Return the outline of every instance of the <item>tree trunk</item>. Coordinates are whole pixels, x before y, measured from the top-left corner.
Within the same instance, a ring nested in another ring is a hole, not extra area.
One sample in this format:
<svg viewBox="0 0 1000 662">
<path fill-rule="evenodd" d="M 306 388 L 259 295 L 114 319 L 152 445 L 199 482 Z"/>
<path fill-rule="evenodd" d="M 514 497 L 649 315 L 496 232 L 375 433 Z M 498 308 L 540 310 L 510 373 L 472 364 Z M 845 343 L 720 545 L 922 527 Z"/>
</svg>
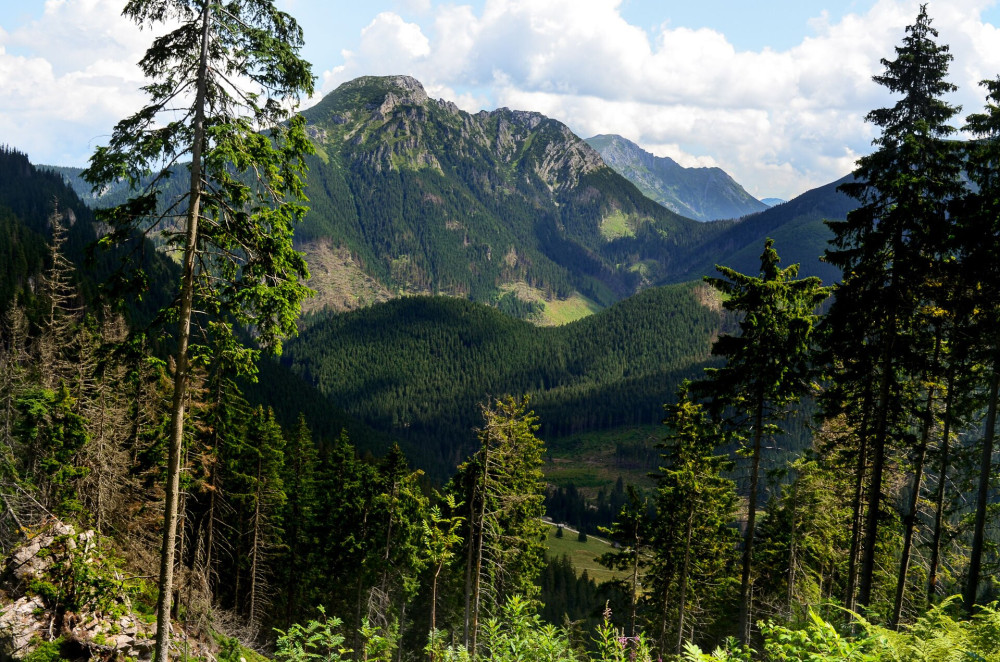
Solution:
<svg viewBox="0 0 1000 662">
<path fill-rule="evenodd" d="M 431 635 L 433 639 L 430 651 L 430 662 L 435 662 L 436 630 L 436 615 L 437 593 L 437 585 L 439 576 L 443 566 L 443 561 L 436 568 L 432 581 L 431 612 L 430 625 Z"/>
<path fill-rule="evenodd" d="M 864 535 L 857 604 L 864 608 L 870 605 L 875 566 L 875 556 L 878 532 L 878 523 L 881 504 L 881 493 L 885 456 L 885 449 L 888 432 L 888 412 L 891 382 L 893 348 L 896 327 L 894 312 L 890 322 L 889 337 L 885 344 L 880 362 L 881 370 L 878 398 L 875 411 L 876 419 L 872 448 L 873 454 Z"/>
<path fill-rule="evenodd" d="M 798 487 L 798 483 L 793 483 L 792 488 L 793 492 L 791 502 L 791 520 L 789 546 L 789 564 L 787 582 L 787 592 L 786 597 L 788 616 L 788 621 L 792 623 L 793 602 L 794 594 L 796 559 L 796 549 L 797 507 Z M 820 578 L 820 588 L 822 593 L 822 575 Z"/>
<path fill-rule="evenodd" d="M 481 492 L 481 506 L 478 525 L 476 547 L 476 559 L 473 577 L 473 601 L 471 619 L 470 647 L 469 651 L 473 660 L 477 657 L 477 641 L 480 607 L 481 583 L 483 548 L 483 539 L 485 524 L 485 515 L 487 503 L 489 472 L 489 449 L 486 445 L 484 456 L 484 467 L 483 482 Z"/>
<path fill-rule="evenodd" d="M 935 389 L 932 384 L 928 388 L 925 407 L 923 427 L 915 461 L 912 490 L 904 520 L 904 534 L 903 547 L 899 564 L 891 627 L 897 630 L 901 615 L 912 545 L 913 532 L 915 528 L 924 463 L 931 430 L 933 426 L 933 406 Z M 941 336 L 939 329 L 936 339 L 933 365 L 937 365 L 940 356 Z M 925 372 L 924 381 L 928 381 L 929 377 Z"/>
<path fill-rule="evenodd" d="M 258 454 L 258 469 L 256 478 L 255 499 L 251 545 L 250 590 L 249 598 L 248 613 L 251 625 L 255 625 L 257 621 L 257 593 L 259 566 L 262 532 L 262 511 L 261 507 L 262 495 L 262 456 Z"/>
<path fill-rule="evenodd" d="M 683 631 L 685 623 L 685 612 L 687 583 L 690 566 L 690 552 L 693 528 L 694 508 L 692 504 L 686 524 L 684 550 L 684 556 L 680 578 L 678 601 L 678 615 L 677 638 L 675 654 L 680 656 L 683 644 Z"/>
<path fill-rule="evenodd" d="M 171 418 L 163 528 L 157 609 L 157 633 L 153 659 L 159 662 L 169 662 L 171 601 L 173 588 L 174 550 L 176 539 L 181 450 L 182 446 L 185 414 L 184 405 L 188 382 L 188 348 L 193 304 L 194 276 L 202 186 L 202 156 L 205 140 L 205 118 L 209 33 L 211 23 L 209 3 L 205 0 L 202 6 L 202 39 L 196 91 L 194 131 L 190 172 L 190 195 L 186 226 L 186 238 L 184 254 L 174 381 L 171 409 Z"/>
<path fill-rule="evenodd" d="M 742 558 L 741 587 L 739 613 L 739 620 L 740 640 L 743 645 L 748 645 L 750 636 L 750 584 L 756 509 L 757 505 L 758 479 L 761 448 L 763 433 L 763 403 L 758 400 L 755 415 L 752 462 L 749 488 L 747 521 Z"/>
<path fill-rule="evenodd" d="M 866 393 L 864 401 L 865 410 L 863 414 L 859 443 L 854 494 L 852 502 L 852 533 L 848 564 L 848 577 L 845 604 L 848 611 L 853 612 L 856 606 L 856 595 L 858 572 L 858 553 L 860 548 L 864 507 L 864 478 L 867 472 L 867 432 L 868 416 L 870 409 L 870 393 Z"/>
<path fill-rule="evenodd" d="M 940 464 L 936 497 L 936 504 L 931 551 L 931 559 L 928 573 L 927 596 L 927 604 L 928 608 L 932 605 L 933 597 L 937 582 L 937 570 L 939 563 L 940 544 L 943 521 L 944 500 L 949 460 L 951 417 L 953 394 L 954 370 L 950 370 L 947 385 L 948 393 L 947 393 L 942 436 Z"/>
<path fill-rule="evenodd" d="M 967 581 L 963 597 L 964 607 L 967 613 L 971 615 L 977 598 L 984 542 L 986 513 L 993 462 L 992 460 L 995 434 L 998 396 L 1000 389 L 1000 356 L 995 356 L 990 385 L 987 416 L 980 463 L 980 471 L 977 495 L 972 544 Z"/>
</svg>

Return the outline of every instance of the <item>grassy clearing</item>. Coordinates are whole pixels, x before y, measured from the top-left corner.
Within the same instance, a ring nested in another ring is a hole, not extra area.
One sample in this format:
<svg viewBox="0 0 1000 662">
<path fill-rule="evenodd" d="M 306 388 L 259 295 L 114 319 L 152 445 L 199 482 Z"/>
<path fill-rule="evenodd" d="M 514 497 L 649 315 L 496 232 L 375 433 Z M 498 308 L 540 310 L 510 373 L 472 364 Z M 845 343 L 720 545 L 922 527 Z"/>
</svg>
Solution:
<svg viewBox="0 0 1000 662">
<path fill-rule="evenodd" d="M 617 210 L 609 215 L 602 218 L 600 225 L 600 231 L 603 238 L 608 241 L 623 237 L 631 237 L 635 236 L 634 230 L 629 223 L 629 217 L 621 211 Z"/>
<path fill-rule="evenodd" d="M 599 584 L 617 577 L 620 573 L 613 572 L 597 563 L 594 559 L 598 556 L 611 550 L 610 544 L 605 540 L 589 534 L 587 542 L 579 543 L 577 531 L 565 529 L 563 538 L 556 538 L 557 525 L 547 522 L 548 529 L 546 542 L 549 556 L 555 558 L 565 555 L 569 557 L 578 575 L 586 570 L 589 577 L 593 579 Z"/>
<path fill-rule="evenodd" d="M 620 475 L 627 484 L 650 488 L 654 486 L 654 481 L 647 474 L 656 467 L 642 467 L 619 461 L 615 454 L 618 442 L 628 446 L 642 446 L 651 448 L 662 439 L 663 431 L 660 426 L 642 426 L 623 430 L 589 432 L 557 439 L 547 443 L 547 455 L 549 459 L 543 468 L 547 482 L 553 485 L 565 487 L 571 484 L 588 496 L 595 496 L 599 489 L 610 490 Z"/>
<path fill-rule="evenodd" d="M 521 301 L 538 303 L 545 307 L 542 313 L 528 320 L 539 326 L 557 326 L 569 323 L 588 316 L 602 310 L 601 306 L 595 302 L 580 294 L 576 293 L 565 299 L 547 299 L 543 291 L 522 282 L 504 284 L 500 291 L 507 292 L 513 292 Z"/>
<path fill-rule="evenodd" d="M 550 301 L 544 301 L 545 308 L 540 324 L 544 326 L 557 326 L 569 323 L 588 316 L 602 310 L 598 304 L 579 293 L 575 293 L 567 299 L 554 299 Z"/>
</svg>

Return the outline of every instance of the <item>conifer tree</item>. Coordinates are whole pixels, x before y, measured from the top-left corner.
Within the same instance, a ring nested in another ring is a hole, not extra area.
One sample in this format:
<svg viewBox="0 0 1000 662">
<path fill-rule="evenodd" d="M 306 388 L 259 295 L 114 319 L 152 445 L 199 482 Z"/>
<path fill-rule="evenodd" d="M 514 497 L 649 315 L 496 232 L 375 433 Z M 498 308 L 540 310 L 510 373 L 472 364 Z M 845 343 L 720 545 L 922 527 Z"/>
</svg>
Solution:
<svg viewBox="0 0 1000 662">
<path fill-rule="evenodd" d="M 166 486 L 155 658 L 161 662 L 168 659 L 181 454 L 190 363 L 192 318 L 197 310 L 225 318 L 199 321 L 223 339 L 243 370 L 249 373 L 254 355 L 235 340 L 232 323 L 253 325 L 260 345 L 280 350 L 280 337 L 294 332 L 294 322 L 306 289 L 299 281 L 308 275 L 303 258 L 291 248 L 291 225 L 305 210 L 293 201 L 302 197 L 302 155 L 311 149 L 299 117 L 284 125 L 290 103 L 314 89 L 309 65 L 297 56 L 303 32 L 292 18 L 276 8 L 272 0 L 234 0 L 223 5 L 204 0 L 129 0 L 123 13 L 141 25 L 169 24 L 168 32 L 155 40 L 139 64 L 150 83 L 144 88 L 150 99 L 148 106 L 116 125 L 108 146 L 97 149 L 84 176 L 95 188 L 124 179 L 137 191 L 130 201 L 99 214 L 112 230 L 100 240 L 105 246 L 127 241 L 136 232 L 163 231 L 170 248 L 179 252 L 183 278 L 171 314 L 177 323 L 167 480 Z M 158 190 L 187 158 L 187 192 L 181 200 L 158 200 Z M 180 233 L 171 225 L 178 214 L 183 217 Z"/>
<path fill-rule="evenodd" d="M 1000 335 L 996 332 L 1000 321 L 1000 244 L 997 240 L 1000 217 L 1000 77 L 980 82 L 987 91 L 985 112 L 969 115 L 965 129 L 976 138 L 970 145 L 967 168 L 969 178 L 978 189 L 969 195 L 963 205 L 964 274 L 973 280 L 968 290 L 975 293 L 974 306 L 980 313 L 977 317 L 980 345 L 979 352 L 989 367 L 990 377 L 986 395 L 986 420 L 979 456 L 979 470 L 975 488 L 976 497 L 969 565 L 963 596 L 965 609 L 971 614 L 978 598 L 986 534 L 987 513 L 991 480 L 994 473 L 994 455 L 998 400 L 1000 396 Z"/>
<path fill-rule="evenodd" d="M 733 463 L 716 452 L 716 447 L 725 441 L 726 435 L 702 405 L 693 400 L 686 381 L 679 389 L 676 404 L 665 405 L 666 415 L 664 422 L 670 430 L 662 448 L 662 465 L 655 477 L 657 481 L 656 517 L 652 529 L 653 554 L 651 576 L 651 599 L 657 608 L 660 651 L 680 655 L 686 629 L 691 623 L 692 605 L 699 605 L 703 611 L 713 612 L 724 596 L 725 574 L 732 566 L 735 533 L 730 525 L 735 515 L 737 500 L 734 483 L 721 473 L 733 470 Z"/>
<path fill-rule="evenodd" d="M 466 542 L 465 632 L 468 648 L 474 655 L 478 649 L 477 637 L 483 613 L 494 615 L 514 595 L 531 596 L 538 590 L 534 581 L 541 569 L 544 557 L 544 530 L 540 518 L 545 513 L 541 467 L 544 445 L 535 435 L 538 428 L 537 417 L 528 408 L 528 400 L 506 396 L 482 405 L 483 426 L 477 431 L 481 447 L 471 459 L 460 466 L 450 491 L 466 502 L 470 513 L 463 536 Z"/>
<path fill-rule="evenodd" d="M 732 412 L 734 429 L 750 442 L 747 449 L 751 461 L 747 518 L 742 559 L 739 627 L 741 640 L 747 643 L 751 621 L 749 610 L 753 548 L 758 497 L 759 468 L 762 442 L 780 431 L 779 423 L 785 419 L 792 405 L 809 391 L 811 375 L 812 332 L 817 318 L 815 311 L 830 293 L 816 277 L 795 280 L 798 264 L 781 269 L 773 240 L 767 239 L 761 258 L 760 274 L 755 277 L 741 274 L 727 267 L 716 266 L 725 278 L 705 278 L 709 283 L 727 297 L 723 304 L 725 308 L 739 314 L 741 336 L 721 336 L 712 347 L 712 354 L 727 358 L 723 368 L 705 370 L 709 377 L 697 386 L 713 397 L 715 409 L 727 408 Z"/>
<path fill-rule="evenodd" d="M 939 46 L 924 4 L 892 60 L 882 59 L 885 72 L 873 80 L 902 97 L 891 107 L 872 110 L 866 119 L 882 129 L 875 153 L 859 159 L 854 182 L 842 185 L 842 190 L 862 203 L 845 221 L 828 223 L 834 235 L 825 258 L 845 273 L 829 315 L 840 339 L 840 360 L 871 366 L 854 377 L 873 381 L 869 420 L 860 443 L 867 448 L 871 466 L 858 586 L 858 603 L 865 608 L 871 603 L 887 453 L 893 442 L 903 446 L 914 405 L 907 401 L 908 386 L 915 378 L 912 366 L 920 364 L 918 339 L 924 330 L 912 323 L 919 307 L 927 302 L 927 283 L 948 244 L 949 225 L 947 204 L 960 194 L 958 147 L 947 138 L 956 130 L 947 123 L 958 111 L 941 98 L 956 88 L 945 80 L 951 56 L 947 46 Z"/>
</svg>

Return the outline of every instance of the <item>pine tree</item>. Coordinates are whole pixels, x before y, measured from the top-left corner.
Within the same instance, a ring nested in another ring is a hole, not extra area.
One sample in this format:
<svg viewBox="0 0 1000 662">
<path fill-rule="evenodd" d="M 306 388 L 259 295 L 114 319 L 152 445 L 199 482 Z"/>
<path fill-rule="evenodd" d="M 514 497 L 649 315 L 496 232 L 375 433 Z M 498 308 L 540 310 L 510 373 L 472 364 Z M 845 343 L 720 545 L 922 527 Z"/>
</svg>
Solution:
<svg viewBox="0 0 1000 662">
<path fill-rule="evenodd" d="M 228 346 L 245 372 L 251 370 L 253 354 L 236 342 L 230 322 L 254 326 L 260 345 L 280 351 L 280 337 L 291 333 L 306 289 L 299 281 L 307 276 L 305 261 L 291 246 L 291 226 L 305 211 L 293 201 L 302 197 L 302 155 L 311 149 L 299 117 L 284 125 L 289 102 L 313 91 L 310 66 L 296 55 L 302 44 L 302 31 L 290 16 L 277 10 L 271 0 L 234 0 L 223 5 L 203 0 L 130 0 L 123 13 L 141 25 L 170 24 L 170 31 L 154 40 L 139 66 L 152 82 L 144 88 L 150 99 L 149 105 L 116 126 L 108 146 L 97 149 L 84 176 L 95 188 L 122 179 L 141 189 L 129 202 L 99 214 L 112 231 L 100 240 L 104 246 L 125 242 L 135 233 L 164 229 L 170 249 L 181 251 L 182 280 L 174 312 L 177 322 L 174 380 L 158 603 L 156 659 L 167 660 L 178 511 L 180 465 L 190 364 L 192 318 L 196 310 L 225 315 L 227 323 L 200 321 L 217 336 L 230 339 Z M 187 192 L 182 200 L 157 201 L 158 191 L 184 158 L 190 158 Z M 183 208 L 184 218 L 181 233 L 163 225 Z M 191 99 L 187 107 L 177 111 L 178 99 Z"/>
<path fill-rule="evenodd" d="M 975 137 L 969 148 L 967 170 L 969 178 L 978 188 L 964 200 L 961 218 L 964 249 L 963 272 L 972 281 L 968 291 L 975 293 L 973 307 L 980 312 L 976 321 L 980 327 L 978 337 L 982 346 L 977 349 L 989 366 L 990 378 L 986 393 L 986 419 L 979 459 L 979 470 L 976 482 L 976 502 L 968 573 L 963 594 L 965 609 L 971 614 L 978 599 L 986 532 L 987 513 L 991 480 L 994 473 L 994 455 L 998 400 L 1000 396 L 1000 339 L 996 331 L 1000 320 L 1000 246 L 997 241 L 1000 212 L 1000 77 L 980 82 L 987 89 L 987 104 L 984 112 L 968 116 L 965 129 Z"/>
<path fill-rule="evenodd" d="M 765 244 L 759 277 L 747 276 L 726 267 L 716 266 L 726 279 L 706 277 L 706 281 L 727 297 L 723 304 L 725 308 L 740 315 L 741 336 L 721 336 L 713 346 L 712 353 L 727 358 L 723 368 L 705 370 L 709 377 L 697 387 L 714 397 L 716 409 L 728 408 L 734 415 L 732 423 L 749 441 L 748 453 L 751 459 L 748 506 L 742 560 L 739 626 L 741 641 L 748 642 L 751 621 L 749 609 L 755 521 L 758 504 L 758 479 L 762 442 L 780 431 L 779 423 L 785 419 L 791 408 L 809 390 L 811 375 L 812 332 L 817 318 L 815 311 L 830 293 L 815 277 L 796 280 L 798 264 L 780 270 L 778 253 L 773 248 L 773 240 L 768 239 Z"/>
<path fill-rule="evenodd" d="M 538 590 L 534 582 L 544 562 L 544 530 L 540 518 L 545 513 L 541 467 L 544 445 L 535 435 L 538 426 L 536 416 L 528 408 L 528 400 L 506 396 L 482 405 L 483 425 L 477 432 L 481 447 L 472 458 L 461 466 L 449 489 L 467 504 L 469 515 L 463 537 L 466 541 L 465 632 L 468 649 L 475 654 L 482 613 L 493 615 L 514 595 L 531 596 Z"/>
</svg>

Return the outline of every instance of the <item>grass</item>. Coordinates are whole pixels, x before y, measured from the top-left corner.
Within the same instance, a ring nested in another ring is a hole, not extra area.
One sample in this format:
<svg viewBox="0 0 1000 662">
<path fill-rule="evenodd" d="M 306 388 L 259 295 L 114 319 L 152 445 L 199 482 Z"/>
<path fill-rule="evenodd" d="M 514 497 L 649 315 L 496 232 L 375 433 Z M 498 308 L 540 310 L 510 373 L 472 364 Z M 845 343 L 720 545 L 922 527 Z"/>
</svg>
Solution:
<svg viewBox="0 0 1000 662">
<path fill-rule="evenodd" d="M 610 544 L 605 540 L 589 534 L 587 541 L 583 543 L 579 542 L 577 532 L 565 528 L 563 538 L 557 538 L 555 534 L 558 527 L 554 524 L 547 522 L 548 529 L 546 542 L 550 558 L 556 558 L 565 555 L 570 559 L 579 577 L 586 570 L 589 577 L 593 579 L 599 584 L 615 578 L 621 574 L 614 572 L 597 563 L 594 559 L 598 556 L 611 550 Z"/>
<path fill-rule="evenodd" d="M 579 293 L 575 293 L 566 299 L 554 299 L 550 301 L 544 301 L 545 309 L 542 314 L 542 320 L 540 324 L 544 326 L 557 326 L 569 323 L 583 318 L 602 310 L 598 304 Z"/>
<path fill-rule="evenodd" d="M 575 293 L 566 299 L 547 299 L 542 290 L 535 288 L 524 282 L 507 283 L 500 288 L 502 292 L 513 292 L 521 301 L 539 303 L 544 307 L 542 312 L 528 320 L 539 326 L 560 326 L 581 319 L 602 310 L 600 305 L 579 293 Z"/>
<path fill-rule="evenodd" d="M 632 428 L 607 431 L 595 431 L 559 438 L 547 444 L 548 461 L 543 468 L 547 482 L 555 486 L 565 487 L 571 484 L 588 496 L 595 496 L 600 488 L 611 489 L 620 475 L 626 484 L 630 483 L 640 487 L 654 487 L 654 482 L 647 474 L 656 467 L 635 467 L 619 463 L 616 457 L 616 444 L 639 445 L 651 447 L 661 440 L 664 433 L 662 426 L 649 425 Z"/>
<path fill-rule="evenodd" d="M 602 218 L 600 225 L 600 231 L 603 238 L 608 241 L 623 237 L 630 237 L 635 236 L 635 232 L 628 222 L 629 217 L 619 210 L 616 210 L 609 215 Z"/>
</svg>

